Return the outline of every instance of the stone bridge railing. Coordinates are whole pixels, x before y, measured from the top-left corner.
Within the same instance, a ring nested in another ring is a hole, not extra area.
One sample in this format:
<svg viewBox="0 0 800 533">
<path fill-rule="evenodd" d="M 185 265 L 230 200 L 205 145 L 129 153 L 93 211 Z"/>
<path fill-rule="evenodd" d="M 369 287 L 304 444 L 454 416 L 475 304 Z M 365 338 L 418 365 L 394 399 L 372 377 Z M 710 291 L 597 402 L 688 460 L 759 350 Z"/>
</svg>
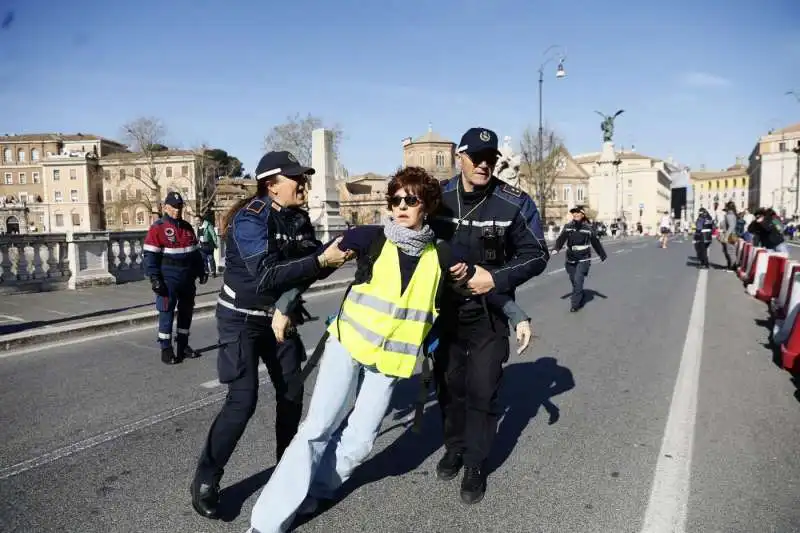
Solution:
<svg viewBox="0 0 800 533">
<path fill-rule="evenodd" d="M 40 234 L 0 235 L 0 294 L 68 289 L 77 289 L 90 286 L 123 283 L 145 279 L 143 259 L 143 244 L 146 231 L 128 231 L 124 232 L 75 232 L 63 234 Z M 218 255 L 217 266 L 225 267 L 220 261 Z"/>
</svg>

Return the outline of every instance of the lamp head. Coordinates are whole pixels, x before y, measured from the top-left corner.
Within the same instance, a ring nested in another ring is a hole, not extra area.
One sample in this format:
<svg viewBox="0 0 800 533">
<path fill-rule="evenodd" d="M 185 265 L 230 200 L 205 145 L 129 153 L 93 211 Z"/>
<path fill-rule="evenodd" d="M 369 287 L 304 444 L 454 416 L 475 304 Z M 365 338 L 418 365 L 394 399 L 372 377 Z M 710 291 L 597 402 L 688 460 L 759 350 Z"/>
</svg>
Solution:
<svg viewBox="0 0 800 533">
<path fill-rule="evenodd" d="M 560 60 L 557 67 L 556 77 L 557 79 L 561 79 L 565 77 L 566 76 L 566 72 L 563 65 L 563 60 Z"/>
</svg>

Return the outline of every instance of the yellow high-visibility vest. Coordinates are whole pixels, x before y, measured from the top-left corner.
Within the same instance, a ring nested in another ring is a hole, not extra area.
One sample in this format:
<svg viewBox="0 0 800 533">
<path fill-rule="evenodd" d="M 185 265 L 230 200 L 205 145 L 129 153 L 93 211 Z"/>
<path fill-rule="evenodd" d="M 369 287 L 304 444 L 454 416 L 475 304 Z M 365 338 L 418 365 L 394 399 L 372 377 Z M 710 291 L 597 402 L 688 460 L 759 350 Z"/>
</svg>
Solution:
<svg viewBox="0 0 800 533">
<path fill-rule="evenodd" d="M 368 283 L 353 285 L 344 302 L 338 318 L 331 323 L 328 329 L 331 336 L 336 337 L 355 360 L 367 366 L 374 366 L 383 374 L 404 378 L 410 377 L 416 365 L 416 357 L 422 353 L 422 345 L 438 314 L 435 305 L 436 294 L 442 274 L 435 245 L 430 244 L 424 249 L 410 281 L 402 295 L 398 248 L 387 240 L 373 266 L 372 277 Z"/>
</svg>

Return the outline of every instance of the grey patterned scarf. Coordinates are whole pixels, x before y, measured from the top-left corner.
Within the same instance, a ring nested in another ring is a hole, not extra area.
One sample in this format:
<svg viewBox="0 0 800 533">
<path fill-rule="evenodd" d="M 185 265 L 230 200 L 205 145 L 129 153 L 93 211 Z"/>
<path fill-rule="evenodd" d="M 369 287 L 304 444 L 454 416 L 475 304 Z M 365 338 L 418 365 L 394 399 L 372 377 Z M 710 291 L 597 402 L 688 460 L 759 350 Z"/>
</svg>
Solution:
<svg viewBox="0 0 800 533">
<path fill-rule="evenodd" d="M 384 231 L 386 238 L 397 246 L 404 253 L 408 255 L 417 257 L 421 256 L 426 245 L 433 242 L 435 237 L 431 228 L 426 224 L 418 231 L 407 228 L 398 224 L 389 216 L 384 223 Z"/>
</svg>

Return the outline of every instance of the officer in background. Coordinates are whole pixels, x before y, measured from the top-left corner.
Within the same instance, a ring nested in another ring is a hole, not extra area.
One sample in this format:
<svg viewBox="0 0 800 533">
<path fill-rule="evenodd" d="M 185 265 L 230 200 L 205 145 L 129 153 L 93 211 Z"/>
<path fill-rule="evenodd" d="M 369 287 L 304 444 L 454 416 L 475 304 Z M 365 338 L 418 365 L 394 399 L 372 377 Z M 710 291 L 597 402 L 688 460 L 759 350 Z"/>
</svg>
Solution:
<svg viewBox="0 0 800 533">
<path fill-rule="evenodd" d="M 199 279 L 201 284 L 205 284 L 208 278 L 192 225 L 182 218 L 184 202 L 180 194 L 176 192 L 169 192 L 165 198 L 162 217 L 154 222 L 149 229 L 144 242 L 144 252 L 145 272 L 151 282 L 151 287 L 156 296 L 156 308 L 159 312 L 158 338 L 161 348 L 161 359 L 164 364 L 177 364 L 187 357 L 192 358 L 197 356 L 188 343 L 196 292 L 195 280 Z M 177 326 L 176 351 L 172 345 L 173 320 L 177 307 Z"/>
<path fill-rule="evenodd" d="M 566 243 L 567 247 L 565 269 L 569 276 L 572 285 L 571 304 L 570 312 L 575 312 L 584 306 L 584 293 L 583 286 L 585 277 L 589 274 L 591 262 L 591 247 L 595 249 L 602 261 L 607 260 L 607 255 L 592 226 L 586 219 L 584 207 L 576 206 L 570 210 L 573 220 L 567 223 L 557 239 L 552 253 L 557 254 Z"/>
<path fill-rule="evenodd" d="M 693 239 L 695 249 L 698 262 L 698 269 L 709 269 L 710 265 L 708 255 L 708 250 L 713 240 L 714 221 L 708 211 L 702 206 L 698 212 L 698 218 L 696 222 L 696 227 Z"/>
<path fill-rule="evenodd" d="M 216 310 L 220 346 L 217 365 L 219 381 L 229 387 L 226 400 L 210 429 L 190 488 L 193 508 L 205 518 L 218 518 L 219 484 L 225 467 L 256 408 L 259 384 L 258 362 L 263 362 L 275 389 L 276 405 L 276 452 L 278 461 L 296 432 L 301 418 L 303 390 L 297 386 L 304 350 L 293 329 L 292 319 L 298 317 L 299 294 L 313 281 L 326 275 L 350 258 L 350 253 L 341 251 L 338 246 L 329 246 L 322 253 L 309 219 L 299 208 L 304 204 L 308 176 L 314 174 L 314 169 L 301 165 L 289 151 L 267 152 L 256 168 L 257 190 L 255 196 L 240 201 L 229 210 L 222 225 L 226 246 L 226 268 Z"/>
<path fill-rule="evenodd" d="M 464 466 L 460 498 L 467 504 L 476 503 L 483 498 L 486 488 L 485 464 L 495 436 L 498 416 L 496 401 L 505 362 L 509 356 L 509 325 L 501 310 L 489 306 L 482 295 L 492 291 L 514 297 L 515 288 L 543 271 L 549 258 L 538 211 L 532 199 L 526 193 L 492 176 L 499 155 L 497 134 L 485 128 L 472 128 L 463 135 L 457 150 L 461 165 L 461 174 L 442 182 L 442 205 L 430 223 L 437 237 L 449 242 L 456 258 L 475 267 L 475 273 L 466 282 L 467 294 L 447 293 L 440 317 L 442 336 L 435 355 L 434 372 L 436 377 L 438 401 L 442 410 L 446 452 L 437 465 L 437 476 L 444 480 L 453 479 Z"/>
</svg>

